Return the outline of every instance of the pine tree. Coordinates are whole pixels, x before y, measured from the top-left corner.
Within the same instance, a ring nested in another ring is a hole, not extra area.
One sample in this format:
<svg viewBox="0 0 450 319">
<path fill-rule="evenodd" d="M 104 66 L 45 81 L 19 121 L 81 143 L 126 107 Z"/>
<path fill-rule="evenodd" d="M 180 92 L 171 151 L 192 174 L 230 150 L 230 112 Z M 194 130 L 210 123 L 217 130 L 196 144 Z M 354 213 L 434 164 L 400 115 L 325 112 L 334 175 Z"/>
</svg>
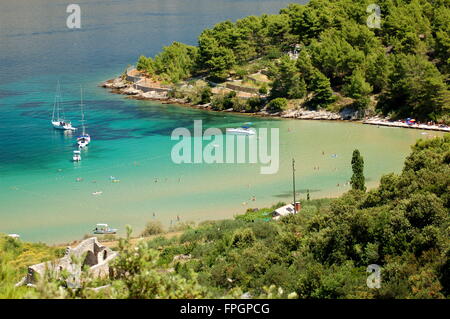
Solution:
<svg viewBox="0 0 450 319">
<path fill-rule="evenodd" d="M 352 159 L 351 163 L 352 167 L 353 174 L 350 182 L 352 186 L 352 189 L 365 191 L 366 190 L 365 183 L 365 179 L 363 169 L 364 171 L 364 162 L 363 158 L 360 154 L 359 150 L 355 149 L 353 152 Z"/>
</svg>

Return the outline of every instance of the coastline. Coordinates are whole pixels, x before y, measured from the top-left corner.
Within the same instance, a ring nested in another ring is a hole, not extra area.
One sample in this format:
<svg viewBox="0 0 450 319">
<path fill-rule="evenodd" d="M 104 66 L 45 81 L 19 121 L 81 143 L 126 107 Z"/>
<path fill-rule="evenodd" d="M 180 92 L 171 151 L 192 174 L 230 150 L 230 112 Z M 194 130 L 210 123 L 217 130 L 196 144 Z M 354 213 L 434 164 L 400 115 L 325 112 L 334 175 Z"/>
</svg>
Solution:
<svg viewBox="0 0 450 319">
<path fill-rule="evenodd" d="M 169 97 L 168 93 L 171 91 L 171 87 L 155 87 L 140 85 L 137 83 L 142 80 L 140 77 L 127 74 L 127 79 L 123 79 L 121 76 L 112 79 L 106 80 L 99 85 L 104 88 L 109 89 L 111 93 L 125 95 L 130 99 L 156 101 L 162 104 L 172 104 L 215 112 L 224 112 L 245 115 L 253 117 L 267 117 L 284 118 L 306 120 L 333 121 L 349 121 L 369 125 L 383 126 L 401 128 L 425 130 L 445 132 L 450 132 L 450 126 L 445 126 L 421 124 L 408 124 L 403 121 L 393 121 L 386 117 L 385 118 L 378 116 L 367 117 L 363 119 L 357 117 L 355 112 L 348 112 L 334 113 L 329 111 L 323 110 L 318 111 L 302 109 L 291 109 L 276 113 L 270 113 L 264 110 L 257 112 L 244 112 L 246 111 L 237 112 L 231 109 L 221 111 L 213 110 L 209 104 L 197 104 L 191 103 L 183 99 Z"/>
</svg>

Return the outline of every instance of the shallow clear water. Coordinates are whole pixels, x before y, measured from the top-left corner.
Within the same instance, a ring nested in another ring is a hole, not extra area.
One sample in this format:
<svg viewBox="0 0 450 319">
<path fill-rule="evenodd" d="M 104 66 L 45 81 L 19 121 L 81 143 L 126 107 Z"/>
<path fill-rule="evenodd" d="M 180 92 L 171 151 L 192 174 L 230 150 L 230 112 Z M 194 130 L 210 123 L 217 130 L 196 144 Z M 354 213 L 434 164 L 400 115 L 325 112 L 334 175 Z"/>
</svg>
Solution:
<svg viewBox="0 0 450 319">
<path fill-rule="evenodd" d="M 275 13 L 290 1 L 222 0 L 111 1 L 104 0 L 79 2 L 82 9 L 82 29 L 74 31 L 66 28 L 65 2 L 45 0 L 31 1 L 21 0 L 0 4 L 0 136 L 3 143 L 0 153 L 0 232 L 20 234 L 24 240 L 59 242 L 77 239 L 90 232 L 96 223 L 105 222 L 122 230 L 128 223 L 138 232 L 147 221 L 155 218 L 169 225 L 178 219 L 196 221 L 230 217 L 250 207 L 259 207 L 279 201 L 289 201 L 291 192 L 291 159 L 295 157 L 297 165 L 297 185 L 303 197 L 306 189 L 310 190 L 312 198 L 337 195 L 347 190 L 349 186 L 343 186 L 351 175 L 350 160 L 353 149 L 359 148 L 365 160 L 365 171 L 369 186 L 374 186 L 382 174 L 399 170 L 411 144 L 418 138 L 437 134 L 421 135 L 421 131 L 369 126 L 352 123 L 320 122 L 254 118 L 223 113 L 214 113 L 177 106 L 127 99 L 98 87 L 99 82 L 117 75 L 141 54 L 153 55 L 164 45 L 177 41 L 193 44 L 201 30 L 225 19 L 236 19 L 250 14 Z M 169 157 L 174 142 L 169 139 L 175 127 L 192 127 L 194 119 L 202 119 L 205 127 L 234 127 L 250 120 L 255 126 L 280 128 L 280 171 L 273 175 L 260 175 L 260 164 L 173 164 Z M 94 139 L 79 164 L 71 162 L 75 133 L 71 136 L 55 130 L 49 125 L 57 79 L 61 81 L 64 104 L 67 116 L 77 125 L 79 121 L 79 84 L 84 86 L 88 131 Z M 120 183 L 111 183 L 111 176 L 120 179 Z M 104 192 L 98 196 L 91 195 L 97 191 Z"/>
</svg>

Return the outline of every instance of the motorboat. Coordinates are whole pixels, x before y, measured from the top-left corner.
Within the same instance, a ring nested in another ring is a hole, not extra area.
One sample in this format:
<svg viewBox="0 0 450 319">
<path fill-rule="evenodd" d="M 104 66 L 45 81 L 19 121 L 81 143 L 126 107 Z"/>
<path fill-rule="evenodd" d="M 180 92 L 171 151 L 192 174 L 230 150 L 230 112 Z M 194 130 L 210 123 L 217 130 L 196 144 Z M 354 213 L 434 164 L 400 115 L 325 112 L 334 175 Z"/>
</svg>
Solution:
<svg viewBox="0 0 450 319">
<path fill-rule="evenodd" d="M 81 154 L 79 153 L 82 153 L 78 150 L 74 150 L 76 151 L 73 151 L 73 160 L 74 162 L 78 162 L 81 161 Z"/>
<path fill-rule="evenodd" d="M 96 226 L 94 230 L 93 231 L 94 234 L 115 234 L 117 233 L 117 229 L 111 228 L 107 225 L 109 224 L 96 224 Z"/>
<path fill-rule="evenodd" d="M 230 134 L 241 135 L 254 135 L 256 134 L 256 130 L 247 126 L 243 126 L 239 128 L 228 128 L 226 129 L 226 133 Z"/>
</svg>

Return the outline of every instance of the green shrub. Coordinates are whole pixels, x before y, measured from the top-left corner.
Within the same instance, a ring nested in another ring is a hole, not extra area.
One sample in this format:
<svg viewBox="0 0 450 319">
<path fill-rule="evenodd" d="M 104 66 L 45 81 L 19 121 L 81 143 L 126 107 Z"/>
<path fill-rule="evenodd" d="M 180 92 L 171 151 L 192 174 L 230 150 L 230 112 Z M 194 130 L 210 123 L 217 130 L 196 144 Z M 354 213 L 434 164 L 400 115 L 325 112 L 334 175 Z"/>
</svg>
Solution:
<svg viewBox="0 0 450 319">
<path fill-rule="evenodd" d="M 246 247 L 252 244 L 256 240 L 256 236 L 251 228 L 244 228 L 246 229 L 239 230 L 234 233 L 231 241 L 231 245 L 234 247 L 240 247 L 238 248 Z"/>
<path fill-rule="evenodd" d="M 141 236 L 144 237 L 160 234 L 164 232 L 164 229 L 160 221 L 149 221 L 146 225 L 144 230 L 141 232 Z"/>
<path fill-rule="evenodd" d="M 285 110 L 287 107 L 287 99 L 285 98 L 275 98 L 269 102 L 267 106 L 267 110 L 272 113 L 279 112 Z"/>
</svg>

